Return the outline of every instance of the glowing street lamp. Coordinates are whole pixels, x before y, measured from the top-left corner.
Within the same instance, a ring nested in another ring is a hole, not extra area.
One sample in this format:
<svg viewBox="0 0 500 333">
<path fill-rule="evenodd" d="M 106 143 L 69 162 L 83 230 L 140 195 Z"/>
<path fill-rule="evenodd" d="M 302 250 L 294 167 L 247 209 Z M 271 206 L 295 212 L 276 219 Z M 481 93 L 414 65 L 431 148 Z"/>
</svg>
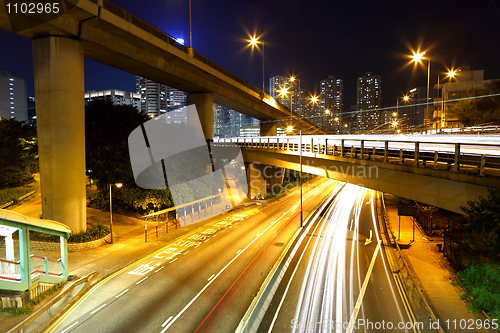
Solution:
<svg viewBox="0 0 500 333">
<path fill-rule="evenodd" d="M 399 114 L 399 98 L 400 100 L 399 96 L 397 99 L 397 103 L 396 112 L 393 112 L 392 116 L 396 118 L 396 121 Z M 406 95 L 402 97 L 403 101 L 406 102 L 409 100 L 409 96 L 407 95 Z M 398 130 L 398 134 L 400 131 L 401 130 Z"/>
<path fill-rule="evenodd" d="M 301 129 L 299 129 L 299 161 L 300 167 L 299 176 L 300 196 L 300 226 L 302 229 L 303 225 L 303 199 L 302 178 L 302 136 Z M 287 129 L 288 132 L 293 132 L 293 126 L 288 126 Z"/>
<path fill-rule="evenodd" d="M 110 243 L 113 244 L 113 228 L 112 209 L 112 188 L 113 184 L 109 184 L 109 188 L 110 204 L 110 230 L 111 236 Z M 118 188 L 120 188 L 124 185 L 121 183 L 116 183 L 114 185 Z"/>
<path fill-rule="evenodd" d="M 264 48 L 265 46 L 264 41 L 259 42 L 258 38 L 255 35 L 250 38 L 249 42 L 252 47 L 257 47 L 257 44 L 261 43 L 262 45 L 262 69 L 263 77 L 262 88 L 263 92 L 265 92 L 264 81 L 265 83 L 264 68 L 264 63 L 265 59 L 264 54 Z"/>
<path fill-rule="evenodd" d="M 458 70 L 449 70 L 446 74 L 445 78 L 448 77 L 450 82 L 451 82 L 451 79 L 455 78 L 457 71 L 460 71 Z M 443 114 L 444 116 L 445 96 L 442 90 L 441 91 L 441 101 L 442 105 L 441 110 L 442 116 Z M 437 88 L 439 92 L 440 86 L 440 76 L 438 73 L 438 78 L 437 76 L 438 81 Z"/>
<path fill-rule="evenodd" d="M 423 124 L 427 127 L 429 126 L 429 93 L 430 73 L 430 60 L 431 59 L 427 58 L 428 63 L 427 70 L 427 85 L 426 112 L 424 122 L 427 122 L 427 124 Z M 424 59 L 425 52 L 419 53 L 421 52 L 416 52 L 418 53 L 414 53 L 412 57 L 411 55 L 412 61 L 416 64 L 421 62 L 426 59 Z"/>
</svg>

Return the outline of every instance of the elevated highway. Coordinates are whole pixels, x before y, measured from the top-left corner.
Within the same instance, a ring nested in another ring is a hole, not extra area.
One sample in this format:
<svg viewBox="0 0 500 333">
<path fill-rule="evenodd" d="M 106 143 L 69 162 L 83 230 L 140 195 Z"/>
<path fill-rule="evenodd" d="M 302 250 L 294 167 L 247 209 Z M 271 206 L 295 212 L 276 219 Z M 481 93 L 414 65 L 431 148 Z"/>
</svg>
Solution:
<svg viewBox="0 0 500 333">
<path fill-rule="evenodd" d="M 25 3 L 7 6 L 7 1 L 0 0 L 0 28 L 32 39 L 40 164 L 42 207 L 43 217 L 65 223 L 76 233 L 86 230 L 84 95 L 84 57 L 175 88 L 188 93 L 187 100 L 188 106 L 195 103 L 206 140 L 212 138 L 213 102 L 261 120 L 261 135 L 276 135 L 277 121 L 298 117 L 264 92 L 192 49 L 178 43 L 174 38 L 123 8 L 107 0 L 60 0 L 45 4 L 40 13 L 36 7 L 31 15 Z M 305 130 L 313 128 L 305 119 L 296 119 L 296 126 Z"/>
<path fill-rule="evenodd" d="M 488 187 L 500 187 L 500 139 L 496 137 L 489 138 L 458 136 L 429 136 L 411 137 L 389 136 L 306 136 L 299 137 L 295 136 L 218 139 L 216 144 L 223 145 L 227 142 L 237 143 L 241 148 L 245 162 L 276 166 L 299 171 L 301 158 L 303 172 L 343 181 L 424 203 L 458 213 L 463 213 L 459 206 L 467 206 L 468 200 L 478 200 L 479 196 L 488 197 Z"/>
</svg>

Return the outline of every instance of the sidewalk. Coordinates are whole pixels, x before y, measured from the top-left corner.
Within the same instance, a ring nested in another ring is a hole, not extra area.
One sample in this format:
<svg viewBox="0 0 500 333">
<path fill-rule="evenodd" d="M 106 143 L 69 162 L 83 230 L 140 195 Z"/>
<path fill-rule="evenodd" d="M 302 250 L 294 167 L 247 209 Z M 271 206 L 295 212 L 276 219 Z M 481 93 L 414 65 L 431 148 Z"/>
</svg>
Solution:
<svg viewBox="0 0 500 333">
<path fill-rule="evenodd" d="M 170 228 L 168 234 L 164 234 L 163 237 L 148 237 L 148 243 L 145 242 L 144 229 L 144 221 L 137 219 L 113 213 L 113 226 L 114 244 L 107 244 L 101 247 L 84 251 L 68 253 L 69 260 L 69 274 L 81 277 L 95 271 L 99 274 L 94 283 L 156 251 L 174 240 L 210 223 L 228 216 L 233 210 L 219 214 L 222 209 L 216 209 L 214 205 L 214 211 L 212 216 L 200 222 L 195 218 L 195 223 L 177 228 Z M 14 317 L 9 314 L 0 312 L 0 332 L 6 332 L 28 317 L 27 315 Z M 109 213 L 87 208 L 87 219 L 89 223 L 101 223 L 109 226 Z M 59 258 L 61 253 L 35 250 L 37 255 L 46 256 L 50 258 Z M 45 301 L 36 306 L 35 310 L 46 302 Z M 73 283 L 69 281 L 65 289 Z"/>
<path fill-rule="evenodd" d="M 451 282 L 456 281 L 456 273 L 442 253 L 438 251 L 438 245 L 443 243 L 443 237 L 427 237 L 415 223 L 415 241 L 412 243 L 413 233 L 413 222 L 411 217 L 401 216 L 401 238 L 397 243 L 406 245 L 411 243 L 410 247 L 402 250 L 403 255 L 413 275 L 417 281 L 430 306 L 439 320 L 444 331 L 447 332 L 496 332 L 495 330 L 475 329 L 460 329 L 460 323 L 467 323 L 467 328 L 470 323 L 474 323 L 477 318 L 474 314 L 469 313 L 466 305 L 464 301 L 460 299 L 460 287 L 451 286 Z M 387 212 L 393 233 L 398 240 L 398 222 L 397 205 L 396 200 L 393 196 L 385 194 L 385 200 Z"/>
</svg>

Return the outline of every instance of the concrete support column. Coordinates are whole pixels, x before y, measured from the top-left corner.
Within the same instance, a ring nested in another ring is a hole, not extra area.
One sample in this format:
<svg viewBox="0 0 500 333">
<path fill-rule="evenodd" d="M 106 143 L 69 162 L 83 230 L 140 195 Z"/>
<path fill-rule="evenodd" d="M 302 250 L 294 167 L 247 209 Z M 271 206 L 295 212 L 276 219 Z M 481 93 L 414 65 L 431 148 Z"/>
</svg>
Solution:
<svg viewBox="0 0 500 333">
<path fill-rule="evenodd" d="M 276 136 L 277 134 L 277 122 L 260 122 L 260 135 L 263 136 Z"/>
<path fill-rule="evenodd" d="M 282 185 L 284 174 L 283 168 L 274 166 L 255 163 L 250 163 L 248 167 L 249 173 L 248 172 L 249 194 L 249 198 L 264 197 L 270 194 L 277 195 L 282 192 Z"/>
<path fill-rule="evenodd" d="M 85 131 L 84 122 L 85 118 L 84 99 L 84 50 L 82 42 L 69 38 L 52 36 L 33 40 L 35 94 L 37 105 L 37 123 L 43 218 L 55 220 L 68 225 L 74 234 L 86 230 L 86 198 L 85 175 Z"/>
<path fill-rule="evenodd" d="M 188 94 L 186 101 L 187 105 L 195 104 L 198 114 L 199 118 L 204 134 L 206 140 L 213 139 L 213 97 L 211 93 L 199 93 L 195 94 Z M 188 117 L 188 123 L 190 123 L 190 119 Z"/>
</svg>

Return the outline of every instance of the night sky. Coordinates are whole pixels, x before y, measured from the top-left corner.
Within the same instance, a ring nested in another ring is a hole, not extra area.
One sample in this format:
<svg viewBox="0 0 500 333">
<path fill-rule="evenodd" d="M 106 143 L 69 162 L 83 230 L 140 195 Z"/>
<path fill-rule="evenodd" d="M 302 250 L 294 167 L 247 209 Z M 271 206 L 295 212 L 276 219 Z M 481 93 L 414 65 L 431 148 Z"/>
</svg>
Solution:
<svg viewBox="0 0 500 333">
<path fill-rule="evenodd" d="M 269 77 L 280 74 L 297 76 L 308 93 L 319 93 L 319 81 L 331 75 L 344 80 L 344 111 L 356 102 L 356 78 L 369 71 L 382 77 L 382 102 L 384 106 L 395 105 L 397 97 L 415 86 L 426 86 L 426 69 L 414 67 L 405 56 L 418 49 L 425 51 L 431 60 L 431 86 L 436 83 L 438 74 L 445 72 L 447 68 L 468 66 L 485 70 L 485 79 L 500 79 L 500 0 L 450 1 L 308 1 L 218 1 L 192 0 L 193 28 L 193 44 L 195 49 L 258 87 L 262 87 L 262 54 L 246 49 L 248 35 L 254 33 L 265 41 L 266 92 Z M 175 37 L 182 38 L 189 44 L 189 13 L 188 0 L 116 0 L 115 2 Z M 0 39 L 4 48 L 0 55 L 0 69 L 23 75 L 27 80 L 29 96 L 34 94 L 31 40 L 0 30 Z M 85 66 L 85 90 L 117 89 L 135 91 L 135 76 L 86 59 Z"/>
</svg>

